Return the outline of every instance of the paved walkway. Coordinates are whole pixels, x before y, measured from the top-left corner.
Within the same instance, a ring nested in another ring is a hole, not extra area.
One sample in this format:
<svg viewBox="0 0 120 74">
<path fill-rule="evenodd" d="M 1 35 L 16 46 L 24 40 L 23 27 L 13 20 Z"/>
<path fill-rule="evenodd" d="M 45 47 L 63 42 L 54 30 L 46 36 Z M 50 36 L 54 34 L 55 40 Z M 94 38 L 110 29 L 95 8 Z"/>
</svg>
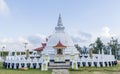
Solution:
<svg viewBox="0 0 120 74">
<path fill-rule="evenodd" d="M 69 74 L 69 71 L 66 69 L 53 69 L 52 72 L 52 74 Z"/>
<path fill-rule="evenodd" d="M 117 60 L 118 64 L 120 64 L 120 60 Z"/>
</svg>

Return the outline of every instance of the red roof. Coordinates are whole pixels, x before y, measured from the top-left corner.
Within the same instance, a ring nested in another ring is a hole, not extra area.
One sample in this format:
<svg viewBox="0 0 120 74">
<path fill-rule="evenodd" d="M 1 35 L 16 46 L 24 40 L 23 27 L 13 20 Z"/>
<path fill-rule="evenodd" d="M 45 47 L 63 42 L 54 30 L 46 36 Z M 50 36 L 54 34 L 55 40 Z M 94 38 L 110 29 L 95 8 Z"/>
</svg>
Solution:
<svg viewBox="0 0 120 74">
<path fill-rule="evenodd" d="M 42 47 L 45 47 L 46 45 L 46 43 L 42 43 Z"/>
<path fill-rule="evenodd" d="M 66 48 L 65 44 L 64 46 L 60 41 L 57 43 L 58 44 L 52 47 L 58 49 L 65 48 Z"/>
<path fill-rule="evenodd" d="M 45 48 L 42 47 L 40 47 L 33 50 L 37 51 L 41 51 Z"/>
<path fill-rule="evenodd" d="M 33 50 L 37 51 L 41 51 L 45 48 L 46 44 L 47 43 L 42 43 L 42 47 L 39 47 Z"/>
</svg>

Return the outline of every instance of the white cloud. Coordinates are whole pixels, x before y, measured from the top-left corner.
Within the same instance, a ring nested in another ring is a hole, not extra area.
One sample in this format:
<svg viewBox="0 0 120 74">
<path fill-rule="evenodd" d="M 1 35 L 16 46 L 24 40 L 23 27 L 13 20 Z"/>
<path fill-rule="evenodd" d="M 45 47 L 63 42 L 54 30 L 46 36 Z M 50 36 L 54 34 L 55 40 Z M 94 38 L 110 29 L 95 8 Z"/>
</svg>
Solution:
<svg viewBox="0 0 120 74">
<path fill-rule="evenodd" d="M 92 35 L 89 33 L 88 33 L 81 31 L 76 32 L 73 36 L 72 34 L 71 36 L 75 44 L 79 44 L 81 46 L 89 46 L 90 41 L 91 43 Z"/>
<path fill-rule="evenodd" d="M 29 40 L 23 37 L 19 37 L 18 40 L 18 42 L 23 43 L 29 43 Z"/>
<path fill-rule="evenodd" d="M 35 48 L 38 47 L 42 46 L 41 43 L 45 43 L 46 41 L 46 36 L 41 34 L 34 34 L 36 35 L 29 36 L 28 39 L 29 41 Z"/>
<path fill-rule="evenodd" d="M 14 50 L 19 51 L 24 51 L 25 50 L 24 45 L 25 47 L 24 43 L 27 42 L 28 43 L 27 48 L 27 49 L 32 50 L 38 47 L 40 47 L 42 42 L 45 41 L 46 37 L 47 36 L 42 35 L 38 34 L 40 35 L 37 34 L 35 35 L 29 36 L 25 38 L 25 37 L 11 38 L 0 38 L 0 44 L 1 42 L 0 46 L 0 50 L 1 52 L 1 48 L 4 46 L 2 45 L 6 46 L 5 51 L 16 51 Z"/>
<path fill-rule="evenodd" d="M 90 43 L 94 43 L 98 36 L 99 37 L 100 37 L 103 42 L 104 44 L 105 42 L 105 44 L 109 42 L 111 38 L 112 37 L 120 39 L 120 35 L 116 33 L 112 33 L 114 32 L 108 27 L 106 26 L 100 29 L 102 30 L 96 33 L 92 33 L 92 34 L 80 31 L 79 32 L 75 32 L 74 35 L 71 35 L 74 42 L 80 45 L 81 46 L 89 46 Z"/>
<path fill-rule="evenodd" d="M 1 38 L 0 41 L 1 45 L 0 46 L 1 48 L 4 44 L 6 46 L 5 51 L 9 51 L 8 50 L 12 51 L 17 50 L 18 51 L 22 51 L 23 50 L 23 46 L 24 46 L 22 38 L 15 38 L 17 39 L 9 38 Z M 25 38 L 24 40 L 26 41 Z"/>
<path fill-rule="evenodd" d="M 94 41 L 98 38 L 96 37 L 100 37 L 104 44 L 108 43 L 110 41 L 111 37 L 118 38 L 120 38 L 119 34 L 113 32 L 109 27 L 105 26 L 101 28 L 100 31 L 92 34 L 92 42 L 90 43 L 96 42 Z"/>
<path fill-rule="evenodd" d="M 114 33 L 113 33 L 109 27 L 106 26 L 102 28 L 101 31 L 100 36 L 104 43 L 107 43 L 111 38 L 112 37 L 116 37 L 118 35 Z"/>
<path fill-rule="evenodd" d="M 110 38 L 116 35 L 112 34 L 109 27 L 103 27 L 102 29 L 101 36 L 106 38 Z"/>
<path fill-rule="evenodd" d="M 4 15 L 8 15 L 10 11 L 8 6 L 5 0 L 0 0 L 0 14 Z"/>
<path fill-rule="evenodd" d="M 40 38 L 42 43 L 46 42 L 46 38 L 48 37 L 42 34 L 37 34 L 34 36 L 36 36 Z"/>
</svg>

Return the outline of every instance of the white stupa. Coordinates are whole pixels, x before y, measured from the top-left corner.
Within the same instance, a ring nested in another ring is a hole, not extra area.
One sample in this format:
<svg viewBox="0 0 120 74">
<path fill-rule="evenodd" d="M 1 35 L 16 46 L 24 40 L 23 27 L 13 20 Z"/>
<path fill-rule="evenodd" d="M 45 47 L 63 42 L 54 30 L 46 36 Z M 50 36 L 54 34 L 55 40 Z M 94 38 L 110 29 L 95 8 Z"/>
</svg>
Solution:
<svg viewBox="0 0 120 74">
<path fill-rule="evenodd" d="M 55 29 L 55 33 L 51 35 L 48 39 L 47 45 L 46 46 L 42 53 L 42 54 L 46 55 L 47 53 L 49 56 L 50 60 L 55 60 L 56 55 L 58 57 L 60 58 L 56 61 L 60 60 L 58 61 L 61 61 L 70 60 L 70 55 L 73 54 L 77 57 L 79 53 L 75 47 L 73 41 L 68 34 L 66 34 L 64 30 L 65 28 L 63 25 L 61 15 L 59 15 L 57 27 L 56 25 Z M 63 58 L 63 55 L 65 59 L 59 60 L 62 58 Z"/>
</svg>

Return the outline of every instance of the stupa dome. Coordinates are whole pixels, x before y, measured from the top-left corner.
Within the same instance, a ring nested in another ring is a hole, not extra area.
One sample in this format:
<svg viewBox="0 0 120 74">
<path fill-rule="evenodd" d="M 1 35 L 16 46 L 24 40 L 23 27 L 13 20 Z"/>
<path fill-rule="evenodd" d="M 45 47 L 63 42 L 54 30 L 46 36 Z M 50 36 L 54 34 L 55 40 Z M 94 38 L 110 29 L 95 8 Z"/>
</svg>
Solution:
<svg viewBox="0 0 120 74">
<path fill-rule="evenodd" d="M 58 32 L 56 33 L 55 33 L 48 38 L 47 46 L 54 46 L 60 41 L 63 45 L 68 46 L 74 46 L 74 44 L 72 40 L 69 35 L 63 32 Z"/>
</svg>

